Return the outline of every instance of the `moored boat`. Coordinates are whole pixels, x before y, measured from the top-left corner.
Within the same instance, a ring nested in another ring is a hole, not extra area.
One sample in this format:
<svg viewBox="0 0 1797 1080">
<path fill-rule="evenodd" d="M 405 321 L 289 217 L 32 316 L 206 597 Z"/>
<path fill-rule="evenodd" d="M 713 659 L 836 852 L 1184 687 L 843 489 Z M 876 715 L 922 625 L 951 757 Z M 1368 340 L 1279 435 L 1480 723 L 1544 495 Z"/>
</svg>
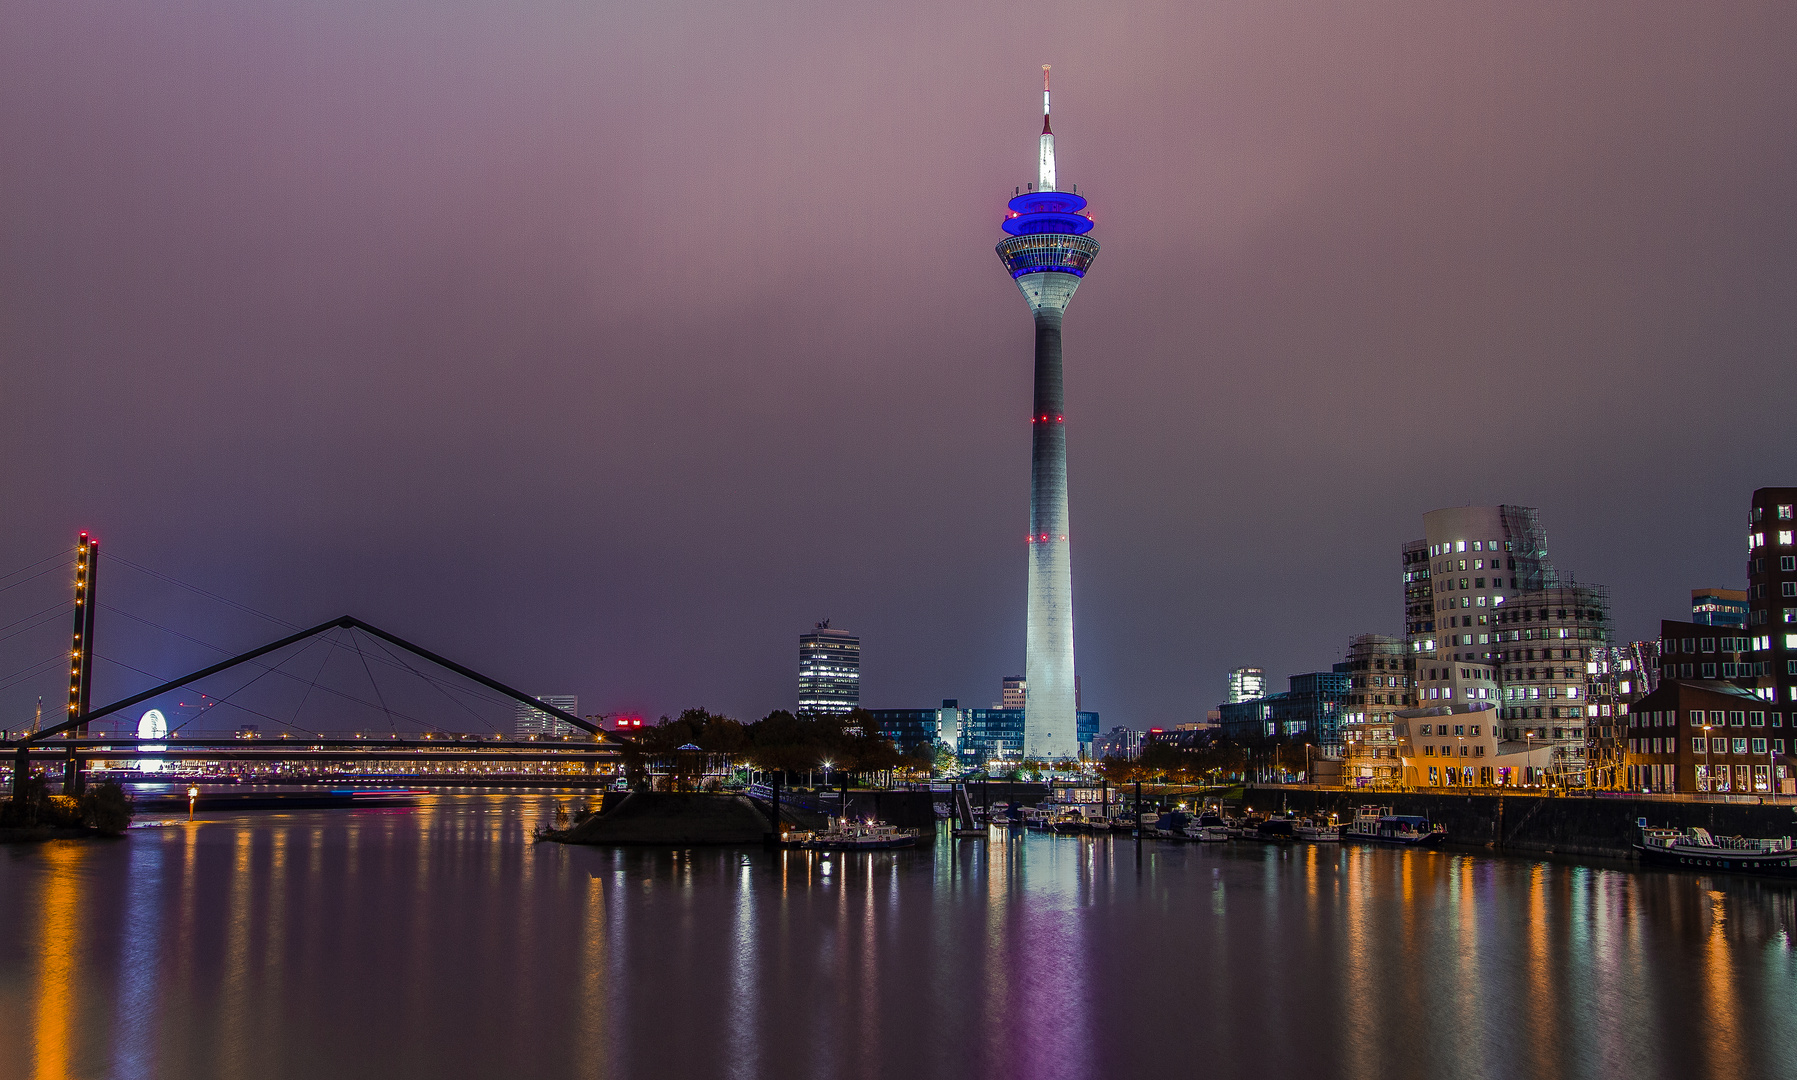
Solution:
<svg viewBox="0 0 1797 1080">
<path fill-rule="evenodd" d="M 1294 827 L 1294 835 L 1296 839 L 1309 842 L 1339 842 L 1342 838 L 1340 825 L 1319 819 L 1313 820 L 1305 819 L 1298 822 Z"/>
<path fill-rule="evenodd" d="M 1715 837 L 1705 828 L 1674 829 L 1651 828 L 1641 825 L 1639 840 L 1633 845 L 1644 863 L 1775 876 L 1797 876 L 1797 851 L 1790 837 L 1771 838 Z"/>
<path fill-rule="evenodd" d="M 838 819 L 827 829 L 814 834 L 797 846 L 818 850 L 880 850 L 915 846 L 919 838 L 918 829 L 902 829 L 874 820 L 860 822 Z"/>
<path fill-rule="evenodd" d="M 1431 823 L 1426 817 L 1393 814 L 1390 807 L 1359 807 L 1342 838 L 1352 841 L 1414 847 L 1436 847 L 1447 839 L 1447 833 L 1444 827 Z"/>
</svg>

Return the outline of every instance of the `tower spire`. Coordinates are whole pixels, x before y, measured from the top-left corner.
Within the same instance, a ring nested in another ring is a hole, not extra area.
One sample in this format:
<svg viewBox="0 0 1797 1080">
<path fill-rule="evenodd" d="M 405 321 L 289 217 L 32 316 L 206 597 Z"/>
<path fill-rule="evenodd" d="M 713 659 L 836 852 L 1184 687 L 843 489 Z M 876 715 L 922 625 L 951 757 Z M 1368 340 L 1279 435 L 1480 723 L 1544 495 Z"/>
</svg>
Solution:
<svg viewBox="0 0 1797 1080">
<path fill-rule="evenodd" d="M 1044 82 L 1044 123 L 1040 143 L 1038 191 L 1057 191 L 1054 138 L 1050 125 L 1050 102 L 1049 87 L 1050 65 L 1044 64 L 1043 68 Z"/>
</svg>

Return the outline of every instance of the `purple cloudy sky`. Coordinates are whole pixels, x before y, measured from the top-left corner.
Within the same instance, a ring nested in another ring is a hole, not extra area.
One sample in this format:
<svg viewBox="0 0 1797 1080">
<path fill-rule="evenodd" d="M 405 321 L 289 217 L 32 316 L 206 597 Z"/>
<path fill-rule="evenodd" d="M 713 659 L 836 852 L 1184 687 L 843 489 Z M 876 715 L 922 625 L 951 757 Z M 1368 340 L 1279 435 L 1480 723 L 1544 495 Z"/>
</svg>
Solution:
<svg viewBox="0 0 1797 1080">
<path fill-rule="evenodd" d="M 1033 176 L 1040 63 L 1054 63 L 1061 177 L 1092 197 L 1103 252 L 1070 312 L 1066 338 L 1078 652 L 1087 706 L 1134 727 L 1191 719 L 1218 699 L 1229 666 L 1258 662 L 1278 676 L 1335 662 L 1352 634 L 1402 629 L 1398 552 L 1432 507 L 1505 501 L 1540 506 L 1558 564 L 1612 588 L 1619 634 L 1645 637 L 1698 586 L 1742 584 L 1744 510 L 1752 487 L 1796 482 L 1797 8 L 1785 3 L 1319 3 L 504 4 L 440 0 L 68 2 L 0 6 L 0 450 L 6 477 L 0 574 L 49 554 L 88 527 L 120 556 L 301 624 L 349 611 L 539 692 L 578 692 L 584 712 L 711 707 L 749 718 L 793 703 L 797 634 L 824 615 L 863 635 L 866 705 L 988 704 L 1022 663 L 1031 335 L 1027 310 L 993 254 L 1003 197 Z M 119 566 L 101 579 L 110 604 L 218 645 L 247 647 L 277 632 Z M 161 675 L 217 658 L 187 642 L 103 611 L 102 653 Z M 27 617 L 66 591 L 57 574 L 0 594 L 0 625 Z M 6 675 L 67 641 L 61 620 L 3 642 Z M 0 691 L 3 727 L 62 684 L 53 670 Z M 145 678 L 110 665 L 96 695 L 140 688 Z"/>
</svg>

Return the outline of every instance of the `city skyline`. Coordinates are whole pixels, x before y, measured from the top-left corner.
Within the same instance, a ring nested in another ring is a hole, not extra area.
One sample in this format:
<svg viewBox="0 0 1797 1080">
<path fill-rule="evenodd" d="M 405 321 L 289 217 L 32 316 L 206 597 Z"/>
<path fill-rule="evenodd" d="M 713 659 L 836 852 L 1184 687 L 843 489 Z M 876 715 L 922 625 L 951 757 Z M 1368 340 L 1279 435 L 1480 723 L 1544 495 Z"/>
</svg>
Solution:
<svg viewBox="0 0 1797 1080">
<path fill-rule="evenodd" d="M 430 29 L 436 63 L 396 87 L 389 62 L 425 24 L 404 10 L 372 29 L 331 3 L 261 26 L 125 11 L 111 45 L 66 8 L 19 11 L 0 49 L 10 99 L 35 105 L 4 114 L 5 369 L 18 420 L 3 433 L 17 525 L 0 542 L 5 567 L 28 565 L 90 529 L 108 552 L 303 625 L 350 609 L 537 687 L 651 717 L 697 705 L 754 718 L 791 698 L 791 633 L 827 609 L 870 643 L 862 699 L 879 706 L 988 698 L 1024 648 L 1015 523 L 1023 512 L 1018 312 L 983 239 L 1034 140 L 1032 88 L 1043 61 L 1064 78 L 1062 170 L 1102 207 L 1107 257 L 1068 332 L 1078 424 L 1080 666 L 1087 705 L 1114 723 L 1169 724 L 1214 701 L 1221 674 L 1246 660 L 1282 677 L 1327 666 L 1357 633 L 1401 634 L 1390 554 L 1420 514 L 1457 505 L 1527 504 L 1552 522 L 1556 560 L 1611 588 L 1617 641 L 1645 638 L 1689 608 L 1689 591 L 1738 581 L 1742 497 L 1792 474 L 1797 453 L 1779 445 L 1662 450 L 1698 400 L 1748 431 L 1783 429 L 1796 264 L 1781 43 L 1797 35 L 1793 13 L 1724 7 L 1725 15 L 1533 4 L 1451 17 L 1384 3 L 1293 18 L 1274 10 L 1085 12 L 1018 33 L 1001 13 L 966 14 L 954 41 L 842 13 L 815 33 L 721 9 L 695 40 L 663 20 L 478 19 Z M 159 595 L 109 561 L 109 600 L 217 645 L 249 645 L 267 628 Z M 100 611 L 96 636 L 143 670 L 184 671 L 217 654 Z M 866 209 L 872 176 L 902 175 L 927 193 L 932 216 L 900 230 Z M 102 661 L 94 694 L 132 689 L 140 677 Z M 696 51 L 717 61 L 695 79 L 660 61 Z M 711 266 L 752 254 L 757 272 L 724 279 Z M 488 55 L 536 56 L 529 78 Z M 0 704 L 28 715 L 37 685 Z M 719 155 L 735 170 L 717 196 Z"/>
</svg>

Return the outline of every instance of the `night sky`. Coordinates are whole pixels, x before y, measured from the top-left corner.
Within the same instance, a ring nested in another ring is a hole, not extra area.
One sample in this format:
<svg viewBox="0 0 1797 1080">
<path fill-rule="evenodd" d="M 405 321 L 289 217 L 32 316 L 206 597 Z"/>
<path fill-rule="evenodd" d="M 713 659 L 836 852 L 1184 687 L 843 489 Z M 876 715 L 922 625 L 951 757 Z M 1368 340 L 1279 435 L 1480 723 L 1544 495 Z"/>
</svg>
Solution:
<svg viewBox="0 0 1797 1080">
<path fill-rule="evenodd" d="M 583 711 L 667 713 L 698 704 L 749 719 L 795 703 L 796 636 L 822 617 L 862 635 L 864 705 L 990 704 L 1023 662 L 1032 331 L 1026 307 L 993 253 L 1005 196 L 1034 177 L 1041 63 L 1053 63 L 1060 177 L 1091 198 L 1102 251 L 1065 324 L 1076 631 L 1085 707 L 1138 728 L 1199 718 L 1242 662 L 1282 676 L 1336 662 L 1352 634 L 1402 632 L 1399 548 L 1440 505 L 1509 502 L 1540 507 L 1556 564 L 1611 588 L 1619 637 L 1648 637 L 1701 586 L 1744 586 L 1744 516 L 1753 487 L 1797 483 L 1791 434 L 1797 384 L 1797 7 L 1784 3 L 833 3 L 106 2 L 0 4 L 0 574 L 53 554 L 86 527 L 116 555 L 298 624 L 350 612 L 539 693 L 578 692 Z M 248 648 L 281 628 L 103 562 L 102 601 L 203 642 Z M 194 643 L 101 609 L 98 701 L 165 676 L 218 658 Z M 66 618 L 0 641 L 0 676 L 66 648 Z M 24 619 L 68 592 L 57 573 L 0 593 L 0 625 Z M 17 727 L 38 693 L 60 709 L 61 672 L 0 688 L 0 727 Z"/>
</svg>

